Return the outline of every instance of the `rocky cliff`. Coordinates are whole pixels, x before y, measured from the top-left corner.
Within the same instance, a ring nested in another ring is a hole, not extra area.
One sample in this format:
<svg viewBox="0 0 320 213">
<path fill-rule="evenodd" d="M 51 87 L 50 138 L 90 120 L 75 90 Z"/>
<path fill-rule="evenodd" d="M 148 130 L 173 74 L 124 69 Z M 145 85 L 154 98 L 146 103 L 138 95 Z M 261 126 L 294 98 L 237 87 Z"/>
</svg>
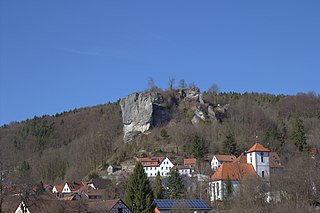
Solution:
<svg viewBox="0 0 320 213">
<path fill-rule="evenodd" d="M 193 107 L 191 108 L 194 113 L 193 119 L 189 121 L 196 125 L 201 120 L 207 122 L 215 120 L 222 122 L 227 110 L 227 106 L 213 106 L 203 102 L 202 95 L 198 89 L 176 89 L 169 94 L 170 98 L 166 100 L 162 94 L 155 92 L 143 92 L 131 94 L 121 100 L 120 103 L 122 114 L 124 137 L 124 142 L 130 142 L 138 135 L 145 132 L 154 127 L 165 123 L 170 120 L 171 115 L 170 110 L 172 106 L 172 99 L 174 99 L 173 104 L 179 105 L 183 101 L 190 102 Z"/>
<path fill-rule="evenodd" d="M 131 141 L 135 136 L 148 130 L 153 127 L 161 124 L 169 120 L 170 114 L 164 99 L 162 95 L 158 93 L 151 93 L 153 92 L 144 93 L 140 92 L 131 94 L 121 100 L 120 104 L 122 112 L 123 125 L 124 137 L 124 141 L 127 142 Z"/>
</svg>

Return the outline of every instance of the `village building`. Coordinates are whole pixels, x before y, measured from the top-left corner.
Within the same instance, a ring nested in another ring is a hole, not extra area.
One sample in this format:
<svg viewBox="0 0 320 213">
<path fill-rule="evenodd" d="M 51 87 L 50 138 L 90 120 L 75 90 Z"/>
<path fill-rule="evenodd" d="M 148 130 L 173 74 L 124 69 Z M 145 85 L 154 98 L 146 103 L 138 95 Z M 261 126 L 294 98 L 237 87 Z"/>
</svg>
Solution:
<svg viewBox="0 0 320 213">
<path fill-rule="evenodd" d="M 160 176 L 165 177 L 170 175 L 170 171 L 173 166 L 174 166 L 172 162 L 166 157 L 153 157 L 151 158 L 138 158 L 144 168 L 144 170 L 147 175 L 147 177 L 156 177 L 158 172 L 160 173 Z"/>
<path fill-rule="evenodd" d="M 190 165 L 186 166 L 187 165 L 175 165 L 172 169 L 172 170 L 176 170 L 180 175 L 186 175 L 190 177 L 192 176 L 193 169 L 192 168 Z"/>
<path fill-rule="evenodd" d="M 156 206 L 154 213 L 162 213 L 181 212 L 189 212 L 204 213 L 208 213 L 211 209 L 209 205 L 203 200 L 179 200 L 159 199 L 155 199 L 154 202 Z"/>
<path fill-rule="evenodd" d="M 132 213 L 132 212 L 124 202 L 120 199 L 116 199 L 112 200 L 96 201 L 87 202 L 89 211 L 92 212 L 101 212 L 120 213 Z"/>
<path fill-rule="evenodd" d="M 212 176 L 210 184 L 209 183 L 210 199 L 211 201 L 220 200 L 224 200 L 227 195 L 226 188 L 225 190 L 226 182 L 229 181 L 232 183 L 233 189 L 236 189 L 239 183 L 239 181 L 248 178 L 260 177 L 267 181 L 269 180 L 270 172 L 276 169 L 281 167 L 280 157 L 275 153 L 264 147 L 260 144 L 256 143 L 245 153 L 236 158 L 231 162 L 224 162 L 218 168 Z"/>
<path fill-rule="evenodd" d="M 228 162 L 232 162 L 237 158 L 233 155 L 214 155 L 211 161 L 211 168 L 215 171 L 223 164 L 221 163 Z"/>
<path fill-rule="evenodd" d="M 62 188 L 62 193 L 65 194 L 70 194 L 74 193 L 79 192 L 80 189 L 84 186 L 83 183 L 79 182 L 66 182 L 64 185 L 63 190 Z"/>
<path fill-rule="evenodd" d="M 109 175 L 110 175 L 117 171 L 121 170 L 121 166 L 113 165 L 109 165 L 107 169 L 108 176 Z"/>
<path fill-rule="evenodd" d="M 106 189 L 112 182 L 112 181 L 108 179 L 98 178 L 94 178 L 92 179 L 87 182 L 83 182 L 83 184 L 88 186 L 95 190 L 100 189 Z"/>
</svg>

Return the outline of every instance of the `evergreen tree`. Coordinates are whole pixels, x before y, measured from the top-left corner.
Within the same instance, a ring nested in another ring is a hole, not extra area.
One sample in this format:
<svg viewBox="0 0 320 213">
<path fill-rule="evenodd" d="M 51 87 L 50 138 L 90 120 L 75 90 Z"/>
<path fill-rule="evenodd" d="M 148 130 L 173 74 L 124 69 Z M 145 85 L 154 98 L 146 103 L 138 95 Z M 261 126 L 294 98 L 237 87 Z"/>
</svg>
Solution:
<svg viewBox="0 0 320 213">
<path fill-rule="evenodd" d="M 183 198 L 184 192 L 184 185 L 183 185 L 181 177 L 180 177 L 178 172 L 176 170 L 172 170 L 168 179 L 167 187 L 165 195 L 166 199 L 179 199 Z"/>
<path fill-rule="evenodd" d="M 292 132 L 291 138 L 293 141 L 295 145 L 298 149 L 299 151 L 303 151 L 306 147 L 307 143 L 306 144 L 305 132 L 304 128 L 303 121 L 301 118 L 297 118 L 294 124 Z"/>
<path fill-rule="evenodd" d="M 150 183 L 144 171 L 142 164 L 139 162 L 137 162 L 133 174 L 130 176 L 127 187 L 124 200 L 128 207 L 136 212 L 147 213 L 148 213 L 152 212 L 154 207 L 153 202 L 154 198 L 152 189 L 150 185 Z"/>
<path fill-rule="evenodd" d="M 226 195 L 227 199 L 230 199 L 233 195 L 233 187 L 231 179 L 230 180 L 229 175 L 226 180 L 225 186 L 226 190 Z"/>
<path fill-rule="evenodd" d="M 160 173 L 158 170 L 157 176 L 156 176 L 153 188 L 154 198 L 157 199 L 162 199 L 163 197 L 163 191 L 161 178 Z"/>
<path fill-rule="evenodd" d="M 236 155 L 237 151 L 237 144 L 234 137 L 234 134 L 230 132 L 226 135 L 226 139 L 223 141 L 222 146 L 222 154 L 227 155 Z"/>
<path fill-rule="evenodd" d="M 203 158 L 205 153 L 204 142 L 202 138 L 197 135 L 196 134 L 193 140 L 192 149 L 192 153 L 193 157 L 197 158 L 198 159 Z"/>
</svg>

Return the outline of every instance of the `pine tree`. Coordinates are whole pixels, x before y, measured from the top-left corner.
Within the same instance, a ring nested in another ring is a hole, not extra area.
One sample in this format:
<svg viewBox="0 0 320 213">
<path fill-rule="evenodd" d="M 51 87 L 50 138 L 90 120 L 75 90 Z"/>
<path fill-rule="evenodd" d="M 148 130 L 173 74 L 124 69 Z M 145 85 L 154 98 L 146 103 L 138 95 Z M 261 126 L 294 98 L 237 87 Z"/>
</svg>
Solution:
<svg viewBox="0 0 320 213">
<path fill-rule="evenodd" d="M 196 134 L 193 140 L 192 149 L 192 153 L 193 157 L 194 157 L 198 159 L 203 158 L 204 156 L 204 151 L 205 153 L 204 146 L 204 142 L 202 138 L 201 138 L 197 135 Z"/>
<path fill-rule="evenodd" d="M 226 139 L 223 141 L 222 146 L 222 154 L 227 155 L 236 155 L 237 151 L 237 144 L 234 137 L 234 134 L 230 132 L 226 135 Z"/>
<path fill-rule="evenodd" d="M 153 188 L 154 198 L 157 199 L 162 199 L 163 197 L 163 191 L 161 178 L 160 173 L 158 170 L 157 176 L 156 176 Z"/>
<path fill-rule="evenodd" d="M 130 176 L 127 187 L 124 200 L 128 207 L 136 212 L 147 213 L 148 213 L 152 212 L 154 207 L 153 202 L 154 198 L 152 189 L 150 185 L 150 183 L 144 171 L 142 164 L 139 162 L 137 162 L 133 174 Z"/>
<path fill-rule="evenodd" d="M 303 151 L 306 147 L 307 143 L 306 144 L 305 132 L 304 128 L 303 121 L 301 118 L 297 118 L 293 127 L 291 138 L 293 141 L 295 145 L 298 149 L 299 151 Z"/>
<path fill-rule="evenodd" d="M 184 192 L 184 185 L 183 185 L 181 177 L 180 177 L 178 172 L 176 170 L 172 170 L 168 179 L 167 187 L 165 195 L 166 199 L 179 199 L 183 198 Z"/>
</svg>

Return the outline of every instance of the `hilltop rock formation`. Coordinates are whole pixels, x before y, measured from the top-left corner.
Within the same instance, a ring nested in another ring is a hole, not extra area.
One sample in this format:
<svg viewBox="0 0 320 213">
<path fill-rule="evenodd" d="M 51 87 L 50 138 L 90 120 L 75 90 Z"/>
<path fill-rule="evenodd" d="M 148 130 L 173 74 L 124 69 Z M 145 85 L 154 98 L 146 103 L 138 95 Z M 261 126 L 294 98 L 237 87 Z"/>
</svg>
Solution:
<svg viewBox="0 0 320 213">
<path fill-rule="evenodd" d="M 197 124 L 200 120 L 208 122 L 215 120 L 222 122 L 222 120 L 226 114 L 227 106 L 213 106 L 203 102 L 202 95 L 197 88 L 186 89 L 186 88 L 175 89 L 170 95 L 172 97 L 165 99 L 163 95 L 157 92 L 140 92 L 131 94 L 121 100 L 120 103 L 122 114 L 124 137 L 124 142 L 130 142 L 138 135 L 147 131 L 152 128 L 168 122 L 171 117 L 170 110 L 173 105 L 178 105 L 182 102 L 188 102 L 194 105 L 192 108 L 194 115 L 191 121 L 193 124 Z"/>
<path fill-rule="evenodd" d="M 121 98 L 120 104 L 122 112 L 123 125 L 124 137 L 124 141 L 128 142 L 132 141 L 135 136 L 148 130 L 153 127 L 168 121 L 170 117 L 170 114 L 162 95 L 158 93 L 153 93 L 151 92 L 145 93 L 139 92 L 141 93 L 133 93 L 122 99 Z"/>
</svg>

